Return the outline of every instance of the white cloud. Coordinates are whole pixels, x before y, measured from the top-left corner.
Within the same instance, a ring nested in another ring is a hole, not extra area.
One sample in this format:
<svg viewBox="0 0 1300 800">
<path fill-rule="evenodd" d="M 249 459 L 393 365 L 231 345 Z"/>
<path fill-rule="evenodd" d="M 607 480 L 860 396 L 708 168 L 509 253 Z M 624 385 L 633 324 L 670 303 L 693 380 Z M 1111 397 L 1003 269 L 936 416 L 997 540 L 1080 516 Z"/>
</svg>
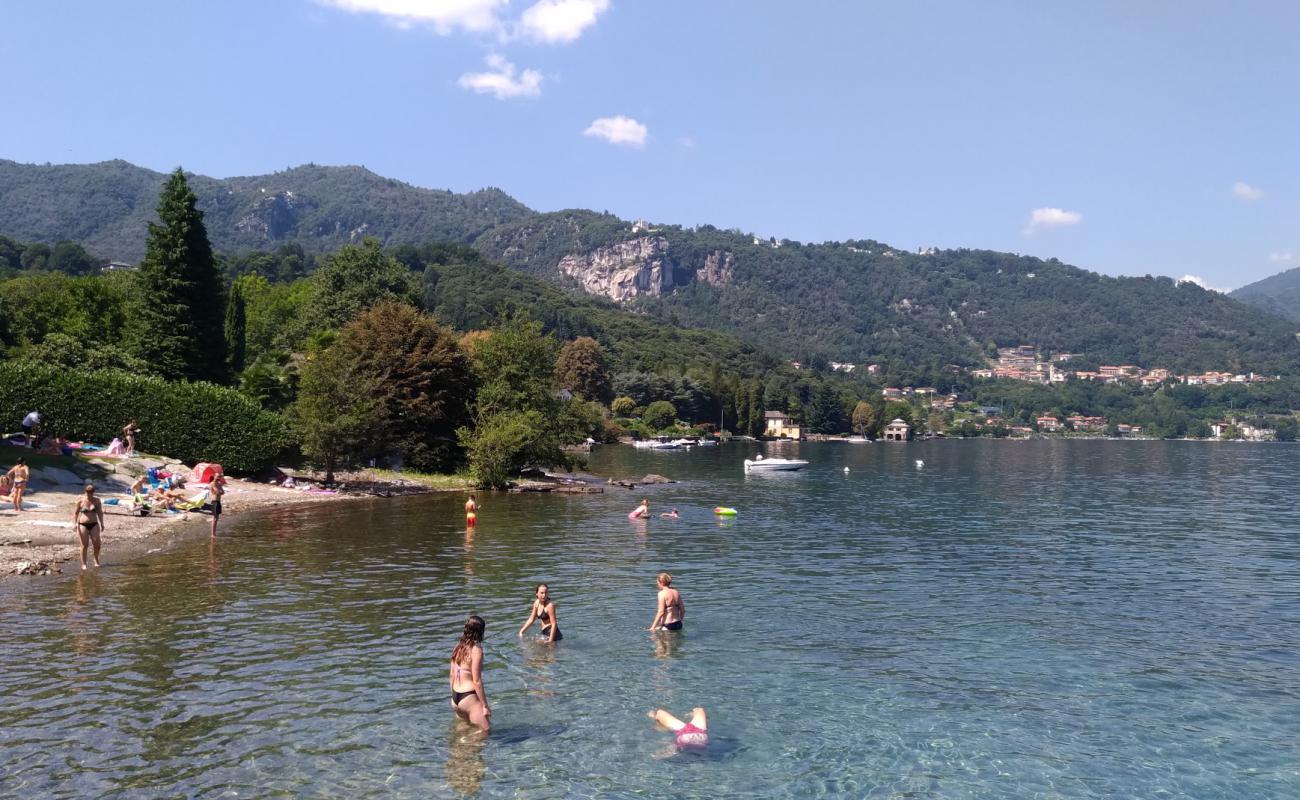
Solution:
<svg viewBox="0 0 1300 800">
<path fill-rule="evenodd" d="M 459 77 L 458 84 L 464 89 L 482 94 L 491 94 L 500 100 L 522 97 L 535 97 L 541 94 L 542 75 L 538 70 L 526 69 L 516 76 L 516 67 L 502 56 L 493 53 L 485 59 L 491 71 L 476 73 L 468 73 Z"/>
<path fill-rule="evenodd" d="M 689 149 L 694 149 L 697 145 L 696 141 L 691 136 L 682 136 L 677 139 L 678 144 L 683 147 Z"/>
<path fill-rule="evenodd" d="M 1199 276 L 1187 274 L 1177 281 L 1179 283 L 1192 283 L 1199 286 L 1204 289 L 1225 294 L 1229 293 L 1232 289 L 1214 287 L 1207 284 L 1205 280 Z"/>
<path fill-rule="evenodd" d="M 609 0 L 540 0 L 522 13 L 519 24 L 522 34 L 532 40 L 548 43 L 569 43 L 578 39 L 587 28 L 595 24 L 599 15 L 609 8 Z"/>
<path fill-rule="evenodd" d="M 647 127 L 634 119 L 622 115 L 611 117 L 604 117 L 594 120 L 584 131 L 584 135 L 603 139 L 612 144 L 640 148 L 644 147 L 648 133 Z"/>
<path fill-rule="evenodd" d="M 403 26 L 410 26 L 419 24 L 430 25 L 441 34 L 449 34 L 459 29 L 474 32 L 489 32 L 501 28 L 497 10 L 507 7 L 508 0 L 316 0 L 321 4 L 334 7 L 348 12 L 377 14 Z"/>
<path fill-rule="evenodd" d="M 1289 251 L 1271 253 L 1268 257 L 1268 261 L 1274 263 L 1290 263 L 1296 260 L 1293 253 Z"/>
<path fill-rule="evenodd" d="M 1031 213 L 1029 221 L 1023 232 L 1026 235 L 1032 235 L 1040 229 L 1071 226 L 1079 223 L 1082 219 L 1082 213 L 1052 207 L 1034 209 Z"/>
<path fill-rule="evenodd" d="M 1238 181 L 1233 184 L 1232 191 L 1233 195 L 1238 199 L 1246 201 L 1255 201 L 1260 199 L 1265 195 L 1262 190 L 1243 181 Z"/>
</svg>

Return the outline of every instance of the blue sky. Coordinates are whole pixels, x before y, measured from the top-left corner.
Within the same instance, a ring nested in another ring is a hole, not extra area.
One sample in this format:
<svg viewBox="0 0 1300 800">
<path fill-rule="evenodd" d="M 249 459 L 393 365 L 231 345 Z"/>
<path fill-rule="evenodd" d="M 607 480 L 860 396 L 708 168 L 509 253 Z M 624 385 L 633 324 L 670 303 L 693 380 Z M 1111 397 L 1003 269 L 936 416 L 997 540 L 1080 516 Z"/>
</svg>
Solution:
<svg viewBox="0 0 1300 800">
<path fill-rule="evenodd" d="M 121 2 L 11 3 L 0 13 L 0 159 L 75 164 L 119 157 L 160 171 L 176 167 L 219 177 L 264 173 L 303 163 L 355 164 L 422 186 L 460 191 L 496 185 L 537 210 L 583 207 L 659 222 L 711 224 L 804 241 L 871 237 L 899 247 L 980 247 L 1051 257 L 1107 274 L 1198 276 L 1208 287 L 1233 288 L 1300 264 L 1300 4 L 1148 2 L 1033 3 L 618 0 L 137 0 Z"/>
</svg>

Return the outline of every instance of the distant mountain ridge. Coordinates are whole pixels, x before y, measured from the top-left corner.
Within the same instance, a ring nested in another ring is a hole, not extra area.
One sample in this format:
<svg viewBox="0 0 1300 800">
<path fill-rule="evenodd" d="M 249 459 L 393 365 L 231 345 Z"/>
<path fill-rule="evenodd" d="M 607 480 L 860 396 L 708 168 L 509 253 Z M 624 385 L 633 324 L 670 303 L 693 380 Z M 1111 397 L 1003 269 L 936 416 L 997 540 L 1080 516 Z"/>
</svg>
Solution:
<svg viewBox="0 0 1300 800">
<path fill-rule="evenodd" d="M 1261 309 L 1283 316 L 1300 323 L 1300 266 L 1239 288 L 1230 293 L 1231 297 Z"/>
<path fill-rule="evenodd" d="M 1049 260 L 976 250 L 904 252 L 870 239 L 812 244 L 756 238 L 736 230 L 651 224 L 580 209 L 538 214 L 496 188 L 462 194 L 418 188 L 360 168 L 306 165 L 270 175 L 221 179 L 191 176 L 213 245 L 220 252 L 269 249 L 291 241 L 320 254 L 372 235 L 388 246 L 449 242 L 471 245 L 489 258 L 577 294 L 594 294 L 677 327 L 718 330 L 785 358 L 809 362 L 888 362 L 919 367 L 932 376 L 954 366 L 981 367 L 997 346 L 1031 344 L 1047 351 L 1082 353 L 1087 361 L 1189 370 L 1300 374 L 1300 350 L 1294 321 L 1172 278 L 1112 278 Z M 135 262 L 141 253 L 163 175 L 119 160 L 82 166 L 35 166 L 0 160 L 0 234 L 26 241 L 76 240 L 99 255 Z"/>
<path fill-rule="evenodd" d="M 190 174 L 190 184 L 197 195 L 214 249 L 229 252 L 268 248 L 293 240 L 312 252 L 327 252 L 371 234 L 388 244 L 413 244 L 436 240 L 469 244 L 485 230 L 534 213 L 497 188 L 463 194 L 425 189 L 376 175 L 365 168 L 306 165 L 268 175 L 219 179 Z M 52 242 L 68 238 L 107 258 L 135 262 L 143 256 L 145 237 L 165 175 L 118 160 L 86 165 L 26 165 L 0 159 L 0 233 L 24 241 Z"/>
</svg>

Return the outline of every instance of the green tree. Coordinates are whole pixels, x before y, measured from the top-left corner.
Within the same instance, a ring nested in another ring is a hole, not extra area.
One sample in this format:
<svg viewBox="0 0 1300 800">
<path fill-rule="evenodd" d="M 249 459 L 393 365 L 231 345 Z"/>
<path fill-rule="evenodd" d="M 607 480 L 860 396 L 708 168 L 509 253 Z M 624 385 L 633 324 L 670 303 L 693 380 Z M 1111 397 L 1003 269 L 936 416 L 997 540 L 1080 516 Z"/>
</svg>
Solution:
<svg viewBox="0 0 1300 800">
<path fill-rule="evenodd" d="M 99 263 L 79 244 L 69 241 L 59 241 L 50 251 L 47 265 L 48 269 L 72 275 L 86 275 L 96 272 Z"/>
<path fill-rule="evenodd" d="M 508 318 L 488 336 L 475 341 L 474 362 L 481 384 L 476 401 L 474 428 L 462 427 L 457 434 L 468 454 L 471 473 L 480 485 L 490 488 L 502 487 L 523 469 L 530 467 L 570 467 L 578 461 L 562 449 L 585 439 L 582 423 L 558 396 L 553 383 L 557 348 L 553 339 L 543 335 L 541 324 L 515 314 Z"/>
<path fill-rule="evenodd" d="M 297 393 L 298 372 L 289 354 L 282 352 L 269 352 L 261 355 L 239 375 L 239 392 L 255 400 L 264 408 L 275 411 L 283 410 L 293 401 Z"/>
<path fill-rule="evenodd" d="M 150 223 L 145 256 L 137 272 L 128 329 L 128 341 L 131 351 L 168 379 L 223 380 L 228 372 L 223 324 L 224 303 L 221 279 L 214 262 L 201 211 L 181 169 L 177 168 L 163 185 L 157 209 L 160 223 Z"/>
<path fill-rule="evenodd" d="M 409 270 L 390 255 L 384 252 L 378 240 L 368 237 L 361 245 L 347 245 L 328 258 L 312 277 L 312 300 L 302 309 L 304 330 L 308 332 L 328 328 L 340 328 L 361 312 L 382 300 L 389 299 L 418 306 L 417 280 Z"/>
<path fill-rule="evenodd" d="M 463 454 L 457 440 L 457 430 L 469 422 L 469 401 L 474 395 L 476 379 L 468 359 L 458 346 L 455 334 L 428 315 L 407 304 L 389 299 L 370 307 L 342 329 L 335 347 L 351 365 L 349 373 L 372 387 L 378 407 L 373 418 L 366 455 L 398 459 L 400 463 L 426 472 L 451 470 L 460 464 Z"/>
<path fill-rule="evenodd" d="M 47 268 L 51 250 L 48 245 L 41 243 L 31 243 L 23 251 L 20 262 L 23 269 L 28 270 L 43 270 Z"/>
<path fill-rule="evenodd" d="M 851 416 L 851 423 L 853 431 L 860 436 L 866 436 L 875 431 L 876 414 L 875 409 L 869 402 L 860 399 L 854 407 Z"/>
<path fill-rule="evenodd" d="M 298 434 L 302 451 L 310 462 L 324 470 L 326 483 L 333 483 L 336 470 L 356 465 L 368 445 L 374 420 L 380 409 L 375 385 L 364 376 L 355 373 L 356 364 L 341 347 L 332 346 L 309 355 L 301 371 L 298 397 L 288 412 Z"/>
<path fill-rule="evenodd" d="M 651 430 L 658 431 L 671 427 L 677 419 L 677 411 L 673 404 L 667 401 L 660 400 L 649 404 L 641 418 Z"/>
<path fill-rule="evenodd" d="M 632 415 L 636 408 L 636 403 L 631 397 L 621 396 L 614 399 L 611 404 L 611 412 L 615 415 L 621 417 L 627 417 Z"/>
<path fill-rule="evenodd" d="M 598 341 L 590 337 L 581 336 L 565 344 L 560 350 L 556 366 L 556 380 L 558 385 L 585 399 L 604 403 L 610 400 L 612 389 L 605 351 Z"/>
<path fill-rule="evenodd" d="M 232 374 L 238 374 L 244 370 L 246 353 L 246 307 L 241 284 L 237 281 L 231 285 L 224 321 L 224 334 L 228 356 L 229 368 Z"/>
</svg>

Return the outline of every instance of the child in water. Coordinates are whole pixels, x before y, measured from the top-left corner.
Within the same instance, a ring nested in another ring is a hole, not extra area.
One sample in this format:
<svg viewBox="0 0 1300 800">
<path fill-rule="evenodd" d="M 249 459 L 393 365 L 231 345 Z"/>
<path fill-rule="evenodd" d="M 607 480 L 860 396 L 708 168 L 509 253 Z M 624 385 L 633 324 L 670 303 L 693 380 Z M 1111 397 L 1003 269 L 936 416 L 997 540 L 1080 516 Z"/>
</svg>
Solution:
<svg viewBox="0 0 1300 800">
<path fill-rule="evenodd" d="M 648 498 L 643 498 L 639 506 L 628 514 L 629 518 L 636 519 L 648 519 L 651 515 L 649 507 L 649 502 Z"/>
<path fill-rule="evenodd" d="M 660 518 L 669 519 L 675 519 L 679 518 L 679 514 L 677 508 L 673 507 L 670 512 L 664 512 L 660 514 Z"/>
<path fill-rule="evenodd" d="M 656 709 L 648 713 L 648 717 L 675 734 L 675 742 L 678 750 L 691 749 L 698 750 L 708 746 L 707 719 L 705 711 L 702 707 L 695 707 L 692 711 L 692 716 L 690 722 L 683 722 L 666 710 Z"/>
<path fill-rule="evenodd" d="M 466 522 L 467 526 L 474 526 L 476 523 L 476 516 L 477 506 L 474 494 L 470 495 L 464 506 L 466 517 Z"/>
</svg>

